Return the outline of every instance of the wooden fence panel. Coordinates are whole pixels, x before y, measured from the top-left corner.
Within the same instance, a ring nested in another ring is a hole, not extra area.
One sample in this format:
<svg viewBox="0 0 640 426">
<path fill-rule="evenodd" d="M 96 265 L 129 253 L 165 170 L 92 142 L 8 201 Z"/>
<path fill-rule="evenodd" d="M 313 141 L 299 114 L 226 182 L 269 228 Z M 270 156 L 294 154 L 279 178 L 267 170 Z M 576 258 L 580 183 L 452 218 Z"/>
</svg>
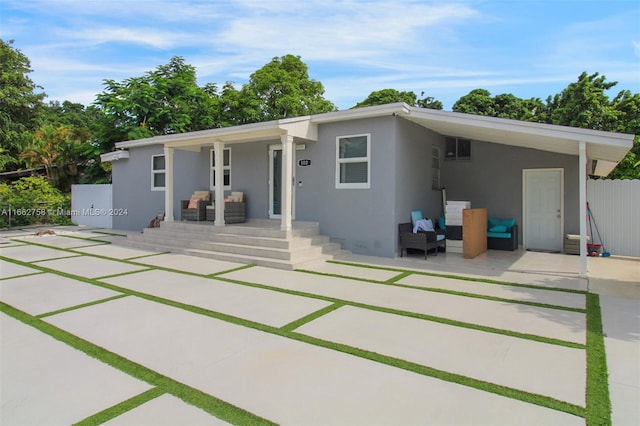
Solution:
<svg viewBox="0 0 640 426">
<path fill-rule="evenodd" d="M 596 224 L 603 241 L 605 249 L 613 255 L 640 257 L 640 180 L 587 180 L 587 198 Z M 593 226 L 594 237 L 597 241 L 596 227 Z"/>
</svg>

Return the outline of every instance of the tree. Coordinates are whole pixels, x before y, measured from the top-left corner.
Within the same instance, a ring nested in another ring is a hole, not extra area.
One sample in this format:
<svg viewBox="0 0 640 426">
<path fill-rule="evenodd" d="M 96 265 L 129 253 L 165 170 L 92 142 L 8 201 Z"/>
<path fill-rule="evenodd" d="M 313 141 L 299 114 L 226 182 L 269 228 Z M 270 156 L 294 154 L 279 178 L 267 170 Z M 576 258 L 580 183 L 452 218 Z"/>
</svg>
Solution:
<svg viewBox="0 0 640 426">
<path fill-rule="evenodd" d="M 353 108 L 359 108 L 398 102 L 404 102 L 412 106 L 416 104 L 417 100 L 417 96 L 414 92 L 408 91 L 399 91 L 395 89 L 389 88 L 371 92 L 363 101 L 356 104 Z"/>
<path fill-rule="evenodd" d="M 57 187 L 66 192 L 70 191 L 71 184 L 78 182 L 79 168 L 89 134 L 83 130 L 70 126 L 61 125 L 56 127 L 48 123 L 34 133 L 32 141 L 20 155 L 20 159 L 26 160 L 30 167 L 39 166 L 44 166 L 47 179 Z"/>
<path fill-rule="evenodd" d="M 133 77 L 120 82 L 105 80 L 105 90 L 97 96 L 97 104 L 102 107 L 107 117 L 106 124 L 113 129 L 112 142 L 149 137 L 156 135 L 178 133 L 200 130 L 220 126 L 215 85 L 209 85 L 204 88 L 197 86 L 195 68 L 185 63 L 183 57 L 173 57 L 168 64 L 159 66 L 154 70 L 141 77 Z"/>
<path fill-rule="evenodd" d="M 622 91 L 611 101 L 605 92 L 616 86 L 618 82 L 607 82 L 605 76 L 598 73 L 590 74 L 583 72 L 578 78 L 577 82 L 571 83 L 560 93 L 547 99 L 547 122 L 554 124 L 598 130 L 640 134 L 640 94 L 627 91 Z M 640 137 L 636 136 L 633 148 L 608 177 L 634 180 L 640 178 L 640 167 L 637 163 L 640 158 Z"/>
<path fill-rule="evenodd" d="M 298 57 L 290 54 L 280 57 L 275 57 L 267 64 L 252 74 L 248 83 L 244 85 L 241 91 L 241 105 L 251 121 L 265 121 L 328 112 L 336 110 L 335 105 L 323 97 L 324 88 L 321 82 L 309 78 L 307 65 Z"/>
<path fill-rule="evenodd" d="M 584 71 L 578 78 L 577 82 L 569 84 L 561 93 L 547 99 L 548 116 L 547 123 L 597 130 L 612 130 L 617 120 L 617 115 L 605 92 L 615 86 L 618 82 L 605 82 L 606 78 L 596 73 L 589 75 Z"/>
<path fill-rule="evenodd" d="M 356 104 L 353 108 L 367 107 L 370 106 L 388 104 L 386 103 L 404 102 L 408 104 L 408 105 L 439 110 L 443 109 L 442 102 L 436 100 L 432 97 L 428 97 L 418 100 L 416 93 L 409 91 L 399 91 L 395 89 L 388 88 L 377 91 L 371 92 L 366 99 Z M 424 92 L 422 92 L 420 96 L 424 96 Z"/>
<path fill-rule="evenodd" d="M 35 93 L 41 87 L 36 85 L 27 75 L 31 72 L 29 59 L 19 50 L 13 47 L 14 40 L 6 42 L 0 39 L 0 140 L 2 147 L 0 151 L 0 166 L 4 170 L 16 170 L 20 165 L 19 155 L 34 130 L 38 128 L 40 115 L 43 105 L 43 99 L 46 93 Z"/>
<path fill-rule="evenodd" d="M 463 96 L 453 105 L 452 110 L 457 112 L 526 121 L 539 121 L 540 117 L 543 117 L 546 110 L 544 103 L 538 98 L 533 98 L 526 100 L 517 97 L 512 94 L 502 94 L 492 97 L 490 91 L 483 89 L 475 89 Z"/>
</svg>

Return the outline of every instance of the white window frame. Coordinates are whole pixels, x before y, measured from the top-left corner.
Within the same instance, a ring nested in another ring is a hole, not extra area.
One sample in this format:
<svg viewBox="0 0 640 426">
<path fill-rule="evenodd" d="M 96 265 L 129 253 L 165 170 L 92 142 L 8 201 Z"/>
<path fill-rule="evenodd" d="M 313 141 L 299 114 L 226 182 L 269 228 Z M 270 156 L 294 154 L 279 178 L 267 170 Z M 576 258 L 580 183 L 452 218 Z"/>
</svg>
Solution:
<svg viewBox="0 0 640 426">
<path fill-rule="evenodd" d="M 228 158 L 229 156 L 229 164 L 225 166 L 223 164 L 223 174 L 225 170 L 229 170 L 229 185 L 224 185 L 224 190 L 231 190 L 231 174 L 232 154 L 230 146 L 223 149 L 223 162 L 224 160 L 224 150 L 229 152 Z M 215 190 L 215 183 L 214 179 L 215 165 L 213 162 L 214 149 L 211 149 L 209 154 L 210 170 L 210 190 Z M 223 183 L 224 181 L 224 173 L 223 175 Z"/>
<path fill-rule="evenodd" d="M 165 191 L 165 186 L 155 186 L 155 177 L 157 174 L 161 174 L 165 175 L 165 184 L 166 186 L 166 159 L 164 154 L 160 154 L 156 155 L 151 155 L 151 191 Z M 161 157 L 165 158 L 165 169 L 154 169 L 154 159 L 157 157 Z"/>
<path fill-rule="evenodd" d="M 336 170 L 335 177 L 336 189 L 369 189 L 371 181 L 371 133 L 363 133 L 365 134 L 344 135 L 336 137 Z M 352 138 L 355 137 L 367 137 L 367 153 L 366 157 L 340 158 L 340 143 L 341 139 Z M 340 169 L 342 164 L 353 163 L 362 163 L 367 162 L 367 181 L 359 183 L 345 183 L 340 181 Z"/>
</svg>

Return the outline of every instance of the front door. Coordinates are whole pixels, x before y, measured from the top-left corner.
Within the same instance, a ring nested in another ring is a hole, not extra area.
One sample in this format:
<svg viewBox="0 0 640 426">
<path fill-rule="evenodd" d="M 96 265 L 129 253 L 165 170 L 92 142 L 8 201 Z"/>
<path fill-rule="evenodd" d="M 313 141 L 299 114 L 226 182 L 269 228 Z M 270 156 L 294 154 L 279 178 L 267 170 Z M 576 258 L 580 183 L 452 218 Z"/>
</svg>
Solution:
<svg viewBox="0 0 640 426">
<path fill-rule="evenodd" d="M 523 171 L 524 193 L 524 230 L 523 234 L 524 240 L 524 249 L 557 252 L 562 251 L 563 235 L 563 181 L 564 169 L 533 169 Z"/>
<path fill-rule="evenodd" d="M 273 145 L 269 147 L 269 218 L 281 218 L 282 179 L 282 145 Z M 292 218 L 295 218 L 295 186 L 293 186 L 292 207 Z M 295 155 L 296 150 L 294 148 L 293 152 L 294 158 L 293 160 L 295 165 Z"/>
</svg>

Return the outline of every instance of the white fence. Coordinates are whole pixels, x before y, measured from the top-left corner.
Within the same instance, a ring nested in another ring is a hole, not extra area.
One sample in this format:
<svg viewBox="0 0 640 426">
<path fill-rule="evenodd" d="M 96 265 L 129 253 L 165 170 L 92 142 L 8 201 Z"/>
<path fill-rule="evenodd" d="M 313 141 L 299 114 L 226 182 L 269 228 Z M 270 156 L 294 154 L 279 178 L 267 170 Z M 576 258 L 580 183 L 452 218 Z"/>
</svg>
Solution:
<svg viewBox="0 0 640 426">
<path fill-rule="evenodd" d="M 77 225 L 83 225 L 102 228 L 112 228 L 112 185 L 108 184 L 83 184 L 81 185 L 72 185 L 71 192 L 71 218 L 73 223 Z"/>
<path fill-rule="evenodd" d="M 603 241 L 605 249 L 613 255 L 640 257 L 640 180 L 587 180 L 587 198 L 596 224 Z M 597 241 L 596 227 L 592 228 Z"/>
</svg>

